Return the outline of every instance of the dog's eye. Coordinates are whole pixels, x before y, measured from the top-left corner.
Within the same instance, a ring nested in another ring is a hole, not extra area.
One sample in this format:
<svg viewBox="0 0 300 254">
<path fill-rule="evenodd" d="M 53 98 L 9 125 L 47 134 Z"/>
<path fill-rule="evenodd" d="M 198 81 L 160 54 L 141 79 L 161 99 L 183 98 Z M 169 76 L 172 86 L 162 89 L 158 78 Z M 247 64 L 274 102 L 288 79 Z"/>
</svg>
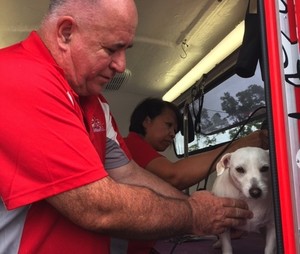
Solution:
<svg viewBox="0 0 300 254">
<path fill-rule="evenodd" d="M 236 170 L 237 172 L 243 174 L 241 173 L 245 173 L 245 171 L 243 167 L 237 167 Z"/>
<path fill-rule="evenodd" d="M 260 172 L 267 172 L 269 169 L 269 167 L 267 166 L 263 166 L 260 170 Z"/>
</svg>

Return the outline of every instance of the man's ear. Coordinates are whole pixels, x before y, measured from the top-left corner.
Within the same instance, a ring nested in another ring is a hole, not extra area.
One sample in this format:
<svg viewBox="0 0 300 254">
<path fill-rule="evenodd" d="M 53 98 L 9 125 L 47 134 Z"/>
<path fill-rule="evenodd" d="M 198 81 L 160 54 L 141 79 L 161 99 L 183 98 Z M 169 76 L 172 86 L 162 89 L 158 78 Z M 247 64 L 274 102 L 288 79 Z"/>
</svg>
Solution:
<svg viewBox="0 0 300 254">
<path fill-rule="evenodd" d="M 59 19 L 57 23 L 57 39 L 59 47 L 66 50 L 70 41 L 71 41 L 72 37 L 72 35 L 76 26 L 76 22 L 75 21 L 72 17 L 68 16 L 64 16 Z"/>
</svg>

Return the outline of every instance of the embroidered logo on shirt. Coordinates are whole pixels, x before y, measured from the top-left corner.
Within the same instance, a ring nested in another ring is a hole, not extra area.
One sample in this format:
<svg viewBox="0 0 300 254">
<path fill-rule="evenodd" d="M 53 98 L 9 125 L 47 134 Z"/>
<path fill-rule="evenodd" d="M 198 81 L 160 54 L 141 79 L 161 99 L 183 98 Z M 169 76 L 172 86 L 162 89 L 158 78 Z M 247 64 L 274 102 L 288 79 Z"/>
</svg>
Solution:
<svg viewBox="0 0 300 254">
<path fill-rule="evenodd" d="M 105 129 L 104 124 L 100 122 L 100 120 L 94 117 L 93 116 L 91 123 L 92 128 L 94 133 L 97 132 L 105 131 Z"/>
</svg>

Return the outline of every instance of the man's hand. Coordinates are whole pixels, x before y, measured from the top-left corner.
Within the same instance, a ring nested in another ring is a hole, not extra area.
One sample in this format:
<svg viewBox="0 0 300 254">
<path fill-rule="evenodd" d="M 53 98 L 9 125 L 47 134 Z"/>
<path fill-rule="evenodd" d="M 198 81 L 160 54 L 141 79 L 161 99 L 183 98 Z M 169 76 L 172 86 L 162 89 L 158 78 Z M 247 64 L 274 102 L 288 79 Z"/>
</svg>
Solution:
<svg viewBox="0 0 300 254">
<path fill-rule="evenodd" d="M 224 232 L 228 228 L 234 227 L 245 224 L 247 219 L 251 219 L 253 216 L 252 212 L 248 210 L 248 207 L 245 201 L 235 199 L 225 198 L 216 197 L 211 193 L 207 191 L 199 191 L 193 193 L 189 199 L 192 209 L 193 213 L 194 225 L 193 234 L 201 235 L 214 234 L 219 234 Z"/>
</svg>

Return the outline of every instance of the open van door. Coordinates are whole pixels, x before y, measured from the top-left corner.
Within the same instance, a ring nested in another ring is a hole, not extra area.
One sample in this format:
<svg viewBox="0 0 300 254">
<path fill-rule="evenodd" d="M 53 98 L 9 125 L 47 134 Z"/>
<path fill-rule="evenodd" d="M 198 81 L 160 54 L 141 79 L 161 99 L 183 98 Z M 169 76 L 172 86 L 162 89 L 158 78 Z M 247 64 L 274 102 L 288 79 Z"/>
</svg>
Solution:
<svg viewBox="0 0 300 254">
<path fill-rule="evenodd" d="M 277 239 L 282 235 L 282 239 L 278 239 L 278 247 L 279 253 L 299 253 L 300 203 L 300 176 L 299 172 L 300 166 L 299 120 L 300 104 L 300 93 L 299 35 L 299 12 L 300 6 L 299 1 L 294 1 L 290 0 L 282 1 L 265 0 L 260 2 L 264 4 L 261 7 L 262 10 L 265 30 L 263 33 L 265 68 L 265 83 L 267 91 L 268 117 L 270 125 L 269 129 L 270 133 L 270 153 L 273 165 L 275 169 L 273 176 L 273 183 L 279 183 L 274 189 L 275 200 L 280 209 L 277 210 L 276 222 L 278 234 Z"/>
</svg>

